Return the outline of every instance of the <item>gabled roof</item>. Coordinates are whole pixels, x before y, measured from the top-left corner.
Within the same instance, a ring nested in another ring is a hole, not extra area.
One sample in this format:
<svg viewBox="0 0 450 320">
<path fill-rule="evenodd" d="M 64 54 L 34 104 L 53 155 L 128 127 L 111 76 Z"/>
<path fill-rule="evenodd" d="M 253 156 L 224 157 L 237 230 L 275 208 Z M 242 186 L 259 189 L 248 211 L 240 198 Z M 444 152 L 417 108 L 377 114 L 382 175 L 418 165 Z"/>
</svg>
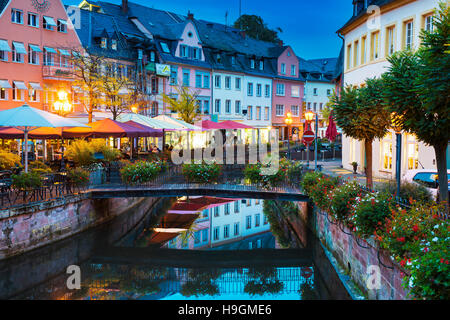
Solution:
<svg viewBox="0 0 450 320">
<path fill-rule="evenodd" d="M 0 15 L 6 7 L 9 1 L 10 0 L 0 0 Z"/>
</svg>

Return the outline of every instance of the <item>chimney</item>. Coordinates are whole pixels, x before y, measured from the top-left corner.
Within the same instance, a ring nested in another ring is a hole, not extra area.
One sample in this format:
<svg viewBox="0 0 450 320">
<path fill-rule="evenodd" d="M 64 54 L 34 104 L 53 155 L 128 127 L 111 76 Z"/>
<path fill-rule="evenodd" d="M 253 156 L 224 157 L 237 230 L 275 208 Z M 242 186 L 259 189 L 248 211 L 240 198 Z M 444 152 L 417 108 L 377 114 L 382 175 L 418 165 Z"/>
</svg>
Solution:
<svg viewBox="0 0 450 320">
<path fill-rule="evenodd" d="M 128 13 L 128 0 L 122 0 L 122 12 L 126 14 Z"/>
<path fill-rule="evenodd" d="M 194 19 L 194 14 L 189 11 L 188 12 L 187 19 L 192 20 Z"/>
<path fill-rule="evenodd" d="M 242 30 L 240 32 L 241 37 L 244 39 L 246 38 L 246 32 Z"/>
<path fill-rule="evenodd" d="M 283 40 L 279 40 L 278 43 L 279 46 L 282 47 L 284 46 L 284 44 Z"/>
</svg>

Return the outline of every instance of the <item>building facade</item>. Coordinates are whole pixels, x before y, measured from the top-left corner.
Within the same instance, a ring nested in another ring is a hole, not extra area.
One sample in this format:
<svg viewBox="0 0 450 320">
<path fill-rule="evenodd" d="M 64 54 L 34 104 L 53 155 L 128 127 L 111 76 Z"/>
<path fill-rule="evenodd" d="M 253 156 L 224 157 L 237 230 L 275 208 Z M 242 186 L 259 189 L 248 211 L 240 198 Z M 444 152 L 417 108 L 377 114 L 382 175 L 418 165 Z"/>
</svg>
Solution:
<svg viewBox="0 0 450 320">
<path fill-rule="evenodd" d="M 354 16 L 338 32 L 343 35 L 345 40 L 344 47 L 345 51 L 343 81 L 343 85 L 363 86 L 367 78 L 380 77 L 389 67 L 387 57 L 397 51 L 405 49 L 417 50 L 420 45 L 420 29 L 432 30 L 432 22 L 434 10 L 438 7 L 439 0 L 403 0 L 381 1 L 374 0 L 372 1 L 354 1 Z M 436 169 L 436 161 L 434 149 L 417 140 L 413 134 L 402 133 L 401 168 L 402 172 L 415 169 Z M 391 130 L 384 138 L 373 142 L 373 176 L 391 179 L 396 175 L 395 168 L 396 158 L 395 151 L 395 131 Z M 351 170 L 351 163 L 355 161 L 359 164 L 359 170 L 364 173 L 365 167 L 365 161 L 364 143 L 343 135 L 343 155 L 342 164 L 344 168 Z M 379 17 L 373 22 L 366 13 L 368 5 L 379 5 L 380 11 Z"/>
<path fill-rule="evenodd" d="M 12 0 L 0 2 L 0 111 L 28 104 L 33 107 L 52 112 L 54 102 L 59 99 L 58 92 L 62 91 L 66 92 L 71 100 L 73 95 L 71 90 L 73 78 L 70 61 L 71 51 L 81 47 L 80 41 L 72 26 L 62 2 L 58 0 L 47 0 L 41 7 L 32 1 Z"/>
</svg>

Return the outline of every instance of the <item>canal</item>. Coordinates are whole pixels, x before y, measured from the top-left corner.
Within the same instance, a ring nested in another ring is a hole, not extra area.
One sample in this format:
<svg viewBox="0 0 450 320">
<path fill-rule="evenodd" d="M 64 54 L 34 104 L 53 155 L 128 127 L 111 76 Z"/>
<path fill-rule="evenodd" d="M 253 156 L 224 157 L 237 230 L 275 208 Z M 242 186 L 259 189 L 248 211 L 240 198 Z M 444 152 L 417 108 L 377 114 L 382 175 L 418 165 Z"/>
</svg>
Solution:
<svg viewBox="0 0 450 320">
<path fill-rule="evenodd" d="M 257 199 L 232 199 L 203 196 L 189 197 L 181 196 L 174 198 L 162 198 L 147 212 L 137 225 L 129 225 L 130 218 L 123 215 L 104 225 L 59 242 L 4 261 L 0 261 L 0 299 L 132 300 L 248 300 L 252 299 L 265 300 L 351 299 L 319 242 L 304 224 L 293 227 L 288 218 L 298 216 L 296 203 Z M 67 266 L 79 266 L 81 277 L 81 289 L 71 291 L 67 286 Z"/>
</svg>

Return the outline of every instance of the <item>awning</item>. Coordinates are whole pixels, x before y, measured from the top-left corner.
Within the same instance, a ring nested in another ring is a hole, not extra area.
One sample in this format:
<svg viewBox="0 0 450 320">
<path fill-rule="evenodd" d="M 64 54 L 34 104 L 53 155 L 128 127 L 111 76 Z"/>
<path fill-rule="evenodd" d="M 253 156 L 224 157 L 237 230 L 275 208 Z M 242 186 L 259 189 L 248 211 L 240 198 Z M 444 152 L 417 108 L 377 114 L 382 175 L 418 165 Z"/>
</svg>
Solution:
<svg viewBox="0 0 450 320">
<path fill-rule="evenodd" d="M 60 49 L 58 49 L 61 54 L 62 55 L 66 56 L 70 56 L 70 54 L 68 50 Z"/>
<path fill-rule="evenodd" d="M 11 50 L 11 49 L 7 41 L 5 40 L 0 40 L 0 51 L 5 51 L 10 52 Z"/>
<path fill-rule="evenodd" d="M 13 81 L 14 84 L 17 89 L 26 90 L 28 89 L 24 82 L 20 81 Z"/>
<path fill-rule="evenodd" d="M 67 22 L 64 20 L 59 19 L 57 20 L 61 23 L 59 24 L 67 25 Z"/>
<path fill-rule="evenodd" d="M 22 54 L 27 54 L 27 52 L 25 48 L 23 43 L 17 42 L 13 42 L 13 45 L 17 53 Z"/>
<path fill-rule="evenodd" d="M 50 26 L 55 26 L 56 28 L 57 24 L 54 22 L 56 21 L 52 18 L 47 16 L 45 16 L 43 17 L 46 23 Z"/>
<path fill-rule="evenodd" d="M 29 82 L 30 87 L 35 90 L 41 90 L 41 91 L 43 90 L 39 83 L 37 83 Z"/>
<path fill-rule="evenodd" d="M 44 49 L 48 52 L 52 53 L 57 54 L 57 51 L 53 48 L 49 47 L 45 47 L 44 45 Z"/>
<path fill-rule="evenodd" d="M 12 89 L 12 87 L 9 82 L 8 80 L 0 80 L 0 88 L 8 89 Z"/>
<path fill-rule="evenodd" d="M 42 52 L 42 51 L 39 46 L 30 44 L 29 45 L 32 50 L 32 51 L 37 52 Z"/>
</svg>

